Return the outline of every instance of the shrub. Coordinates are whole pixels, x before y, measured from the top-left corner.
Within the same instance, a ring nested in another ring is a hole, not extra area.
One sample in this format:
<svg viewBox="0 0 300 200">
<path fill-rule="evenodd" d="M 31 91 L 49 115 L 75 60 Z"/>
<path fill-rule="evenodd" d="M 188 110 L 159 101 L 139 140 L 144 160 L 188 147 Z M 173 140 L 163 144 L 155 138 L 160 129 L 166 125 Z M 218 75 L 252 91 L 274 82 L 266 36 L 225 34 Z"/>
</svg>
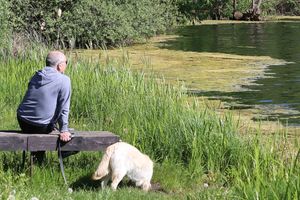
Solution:
<svg viewBox="0 0 300 200">
<path fill-rule="evenodd" d="M 276 9 L 277 13 L 282 14 L 295 15 L 299 15 L 300 13 L 300 2 L 296 0 L 282 0 L 276 5 Z"/>
<path fill-rule="evenodd" d="M 0 0 L 0 28 L 1 32 L 0 37 L 0 58 L 4 56 L 7 52 L 7 51 L 11 51 L 10 43 L 11 37 L 11 30 L 9 24 L 9 18 L 10 14 L 9 7 L 9 2 L 5 0 Z"/>
<path fill-rule="evenodd" d="M 149 37 L 165 31 L 175 23 L 176 12 L 176 8 L 171 0 L 142 0 L 138 1 L 130 0 L 78 0 L 74 1 L 68 0 L 55 1 L 47 0 L 42 2 L 35 0 L 12 0 L 11 9 L 13 11 L 12 22 L 12 26 L 15 32 L 21 32 L 36 33 L 41 36 L 47 41 L 55 44 L 58 46 L 66 46 L 71 47 L 75 45 L 78 47 L 98 47 L 104 44 L 109 45 L 127 44 L 137 39 L 142 38 Z M 58 14 L 60 9 L 61 15 Z"/>
</svg>

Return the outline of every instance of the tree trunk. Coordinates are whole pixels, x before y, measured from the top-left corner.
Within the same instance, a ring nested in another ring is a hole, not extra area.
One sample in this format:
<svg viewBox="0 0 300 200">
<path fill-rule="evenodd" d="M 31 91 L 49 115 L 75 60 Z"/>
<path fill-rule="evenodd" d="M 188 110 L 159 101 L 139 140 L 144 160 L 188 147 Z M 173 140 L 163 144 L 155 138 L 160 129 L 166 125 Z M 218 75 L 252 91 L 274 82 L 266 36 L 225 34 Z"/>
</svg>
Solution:
<svg viewBox="0 0 300 200">
<path fill-rule="evenodd" d="M 236 11 L 236 6 L 237 0 L 233 0 L 233 19 L 240 20 L 251 21 L 259 21 L 260 19 L 261 10 L 260 9 L 260 5 L 261 5 L 263 0 L 252 0 L 252 4 L 251 8 L 246 11 L 247 12 L 242 13 L 238 11 Z"/>
<path fill-rule="evenodd" d="M 232 18 L 235 19 L 236 6 L 237 2 L 236 0 L 233 0 L 233 13 L 231 14 L 233 14 Z"/>
<path fill-rule="evenodd" d="M 262 0 L 258 0 L 257 7 L 259 8 L 262 2 Z"/>
<path fill-rule="evenodd" d="M 261 19 L 259 18 L 261 13 L 260 6 L 262 2 L 262 0 L 253 0 L 254 3 L 252 9 L 252 15 L 251 19 L 252 18 L 251 20 L 258 21 Z"/>
</svg>

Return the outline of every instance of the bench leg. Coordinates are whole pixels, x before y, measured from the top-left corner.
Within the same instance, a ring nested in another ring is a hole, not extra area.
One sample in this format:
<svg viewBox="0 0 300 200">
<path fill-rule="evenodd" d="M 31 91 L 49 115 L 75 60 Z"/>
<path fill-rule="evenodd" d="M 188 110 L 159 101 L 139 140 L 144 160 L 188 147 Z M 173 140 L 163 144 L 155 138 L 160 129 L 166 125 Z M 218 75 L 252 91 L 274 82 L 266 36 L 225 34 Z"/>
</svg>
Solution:
<svg viewBox="0 0 300 200">
<path fill-rule="evenodd" d="M 32 152 L 30 152 L 30 178 L 33 174 L 33 170 L 34 160 L 34 154 L 33 156 Z"/>
<path fill-rule="evenodd" d="M 30 178 L 33 174 L 33 168 L 34 160 L 33 156 L 34 157 L 30 151 L 29 163 L 30 165 Z M 26 155 L 26 151 L 23 151 L 22 154 L 22 167 L 23 171 L 25 169 Z"/>
<path fill-rule="evenodd" d="M 22 169 L 23 171 L 25 167 L 26 154 L 26 151 L 23 151 L 22 156 L 22 167 L 21 165 Z"/>
</svg>

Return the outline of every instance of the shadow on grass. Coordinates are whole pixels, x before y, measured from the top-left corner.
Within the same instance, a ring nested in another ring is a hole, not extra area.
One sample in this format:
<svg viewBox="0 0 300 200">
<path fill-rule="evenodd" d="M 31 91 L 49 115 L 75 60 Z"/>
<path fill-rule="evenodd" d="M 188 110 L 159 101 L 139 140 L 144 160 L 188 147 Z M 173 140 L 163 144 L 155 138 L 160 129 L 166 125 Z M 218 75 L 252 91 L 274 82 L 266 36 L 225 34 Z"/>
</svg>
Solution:
<svg viewBox="0 0 300 200">
<path fill-rule="evenodd" d="M 87 174 L 89 175 L 86 175 L 78 179 L 70 185 L 73 190 L 83 190 L 81 189 L 88 190 L 96 190 L 101 189 L 101 181 L 96 181 L 91 179 L 92 174 Z"/>
<path fill-rule="evenodd" d="M 91 191 L 96 190 L 101 190 L 101 180 L 97 180 L 97 181 L 91 179 L 92 174 L 88 174 L 80 178 L 70 185 L 72 189 L 76 191 L 81 190 L 87 190 Z M 118 188 L 139 188 L 137 187 L 136 187 L 134 182 L 126 178 L 123 180 L 122 180 L 118 186 Z M 159 183 L 152 183 L 152 187 L 150 191 L 154 192 L 167 193 L 161 186 Z M 107 187 L 111 186 L 109 182 Z"/>
<path fill-rule="evenodd" d="M 74 190 L 83 190 L 81 189 L 88 190 L 101 190 L 101 180 L 93 180 L 91 179 L 92 175 L 91 173 L 80 178 L 70 185 Z M 125 178 L 125 179 L 120 182 L 118 186 L 118 188 L 131 187 L 135 187 L 135 183 Z M 110 185 L 110 182 L 109 182 L 107 187 L 111 186 Z"/>
</svg>

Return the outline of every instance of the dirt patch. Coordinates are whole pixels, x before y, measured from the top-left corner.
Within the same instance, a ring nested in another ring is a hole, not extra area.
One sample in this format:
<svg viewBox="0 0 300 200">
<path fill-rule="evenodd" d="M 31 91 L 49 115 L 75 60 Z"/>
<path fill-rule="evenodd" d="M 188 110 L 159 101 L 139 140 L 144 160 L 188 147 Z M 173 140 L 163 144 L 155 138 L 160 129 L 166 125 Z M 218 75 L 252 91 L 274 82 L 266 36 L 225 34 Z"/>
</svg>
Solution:
<svg viewBox="0 0 300 200">
<path fill-rule="evenodd" d="M 149 191 L 157 192 L 167 194 L 169 193 L 162 187 L 160 183 L 156 182 L 157 183 L 152 183 L 151 186 L 151 190 Z"/>
</svg>

